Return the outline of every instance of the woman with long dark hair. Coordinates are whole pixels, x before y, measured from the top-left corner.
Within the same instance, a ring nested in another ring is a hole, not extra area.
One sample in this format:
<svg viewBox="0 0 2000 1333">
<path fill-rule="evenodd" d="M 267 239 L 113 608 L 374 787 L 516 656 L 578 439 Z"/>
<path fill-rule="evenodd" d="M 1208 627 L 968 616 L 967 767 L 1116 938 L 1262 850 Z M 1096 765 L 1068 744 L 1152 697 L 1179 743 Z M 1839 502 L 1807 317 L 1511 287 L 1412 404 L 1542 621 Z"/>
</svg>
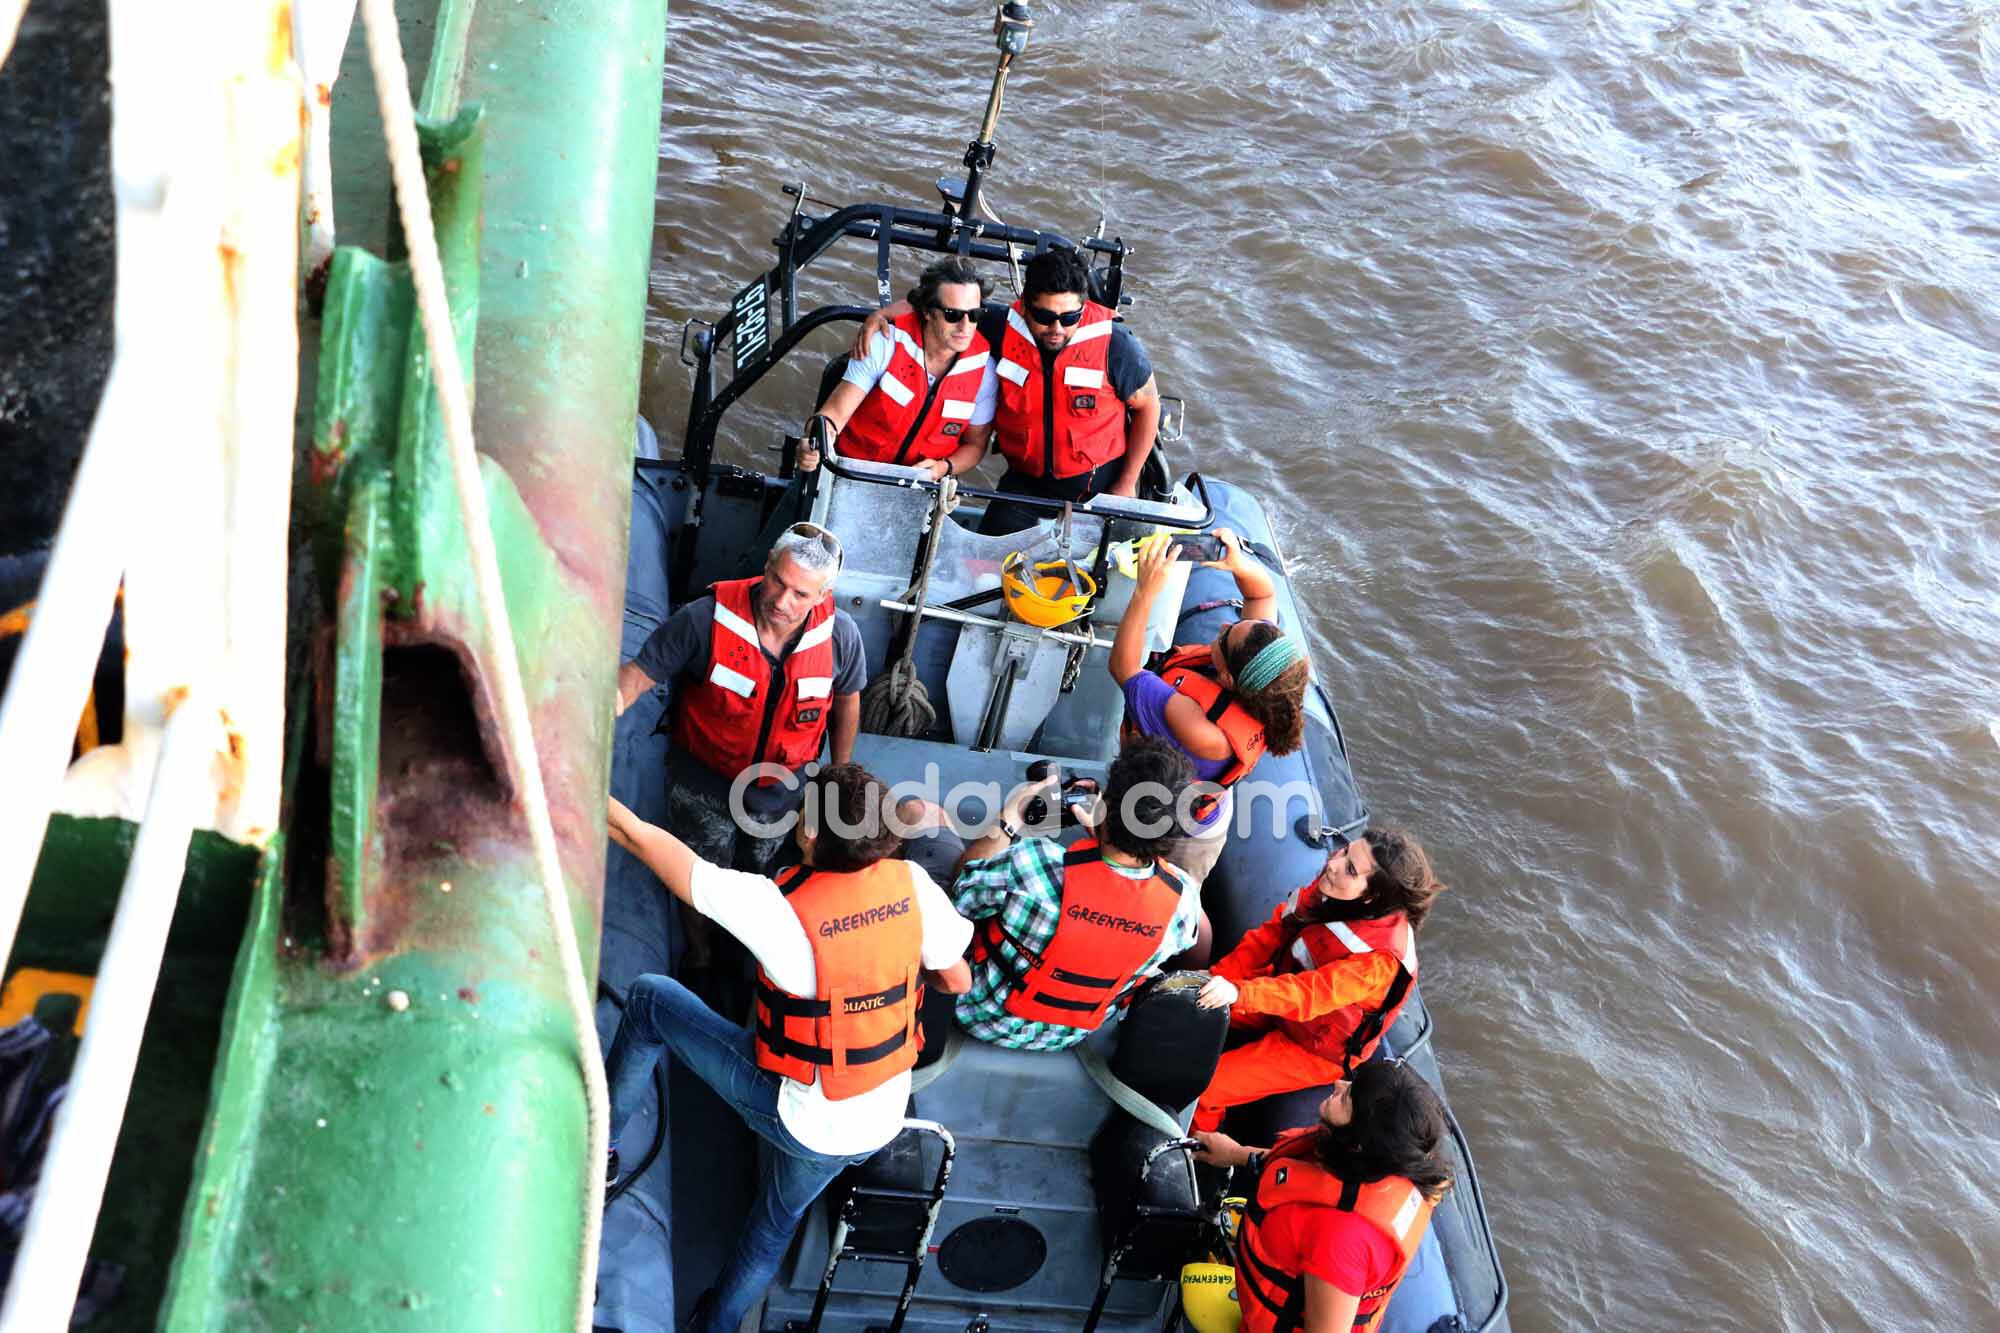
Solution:
<svg viewBox="0 0 2000 1333">
<path fill-rule="evenodd" d="M 1203 1007 L 1231 1006 L 1230 1026 L 1246 1039 L 1225 1052 L 1196 1109 L 1195 1128 L 1216 1130 L 1229 1107 L 1342 1079 L 1371 1056 L 1404 1003 L 1417 975 L 1415 936 L 1443 885 L 1414 837 L 1398 829 L 1370 830 L 1360 839 L 1334 849 L 1315 882 L 1291 893 L 1264 925 L 1251 932 L 1215 967 L 1198 1000 Z"/>
<path fill-rule="evenodd" d="M 1370 1061 L 1336 1084 L 1320 1105 L 1316 1126 L 1285 1132 L 1270 1150 L 1252 1150 L 1221 1133 L 1197 1132 L 1200 1160 L 1223 1167 L 1248 1166 L 1255 1179 L 1237 1235 L 1235 1263 L 1243 1333 L 1327 1333 L 1361 1327 L 1380 1328 L 1381 1315 L 1427 1230 L 1430 1213 L 1452 1181 L 1443 1152 L 1446 1124 L 1441 1102 L 1425 1082 L 1402 1062 Z"/>
<path fill-rule="evenodd" d="M 1217 529 L 1224 557 L 1203 565 L 1231 572 L 1242 598 L 1242 618 L 1225 626 L 1211 643 L 1177 646 L 1148 665 L 1145 655 L 1146 631 L 1154 601 L 1166 581 L 1174 559 L 1167 539 L 1151 539 L 1140 547 L 1135 588 L 1116 635 L 1107 665 L 1126 696 L 1125 731 L 1166 739 L 1193 760 L 1197 779 L 1224 789 L 1192 804 L 1192 827 L 1183 828 L 1166 858 L 1200 884 L 1209 875 L 1227 839 L 1231 787 L 1251 772 L 1263 754 L 1289 755 L 1302 744 L 1305 694 L 1311 671 L 1302 642 L 1276 625 L 1275 582 L 1229 529 Z"/>
</svg>

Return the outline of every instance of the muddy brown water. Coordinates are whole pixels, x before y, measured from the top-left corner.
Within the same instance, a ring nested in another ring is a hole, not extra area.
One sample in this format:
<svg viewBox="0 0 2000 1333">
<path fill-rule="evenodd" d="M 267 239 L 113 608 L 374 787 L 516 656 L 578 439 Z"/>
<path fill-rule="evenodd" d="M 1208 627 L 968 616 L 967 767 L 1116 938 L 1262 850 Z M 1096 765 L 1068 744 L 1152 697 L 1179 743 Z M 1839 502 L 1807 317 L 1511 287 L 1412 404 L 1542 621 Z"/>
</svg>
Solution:
<svg viewBox="0 0 2000 1333">
<path fill-rule="evenodd" d="M 1260 490 L 1317 624 L 1317 650 L 1373 810 L 1420 833 L 1454 890 L 1427 929 L 1425 978 L 1453 1102 L 1475 1145 L 1522 1328 L 2000 1328 L 1998 894 L 2000 804 L 2000 9 L 1955 3 L 1139 4 L 1036 4 L 1038 29 L 1010 87 L 992 196 L 999 214 L 1085 233 L 1098 217 L 1136 246 L 1128 317 L 1191 420 L 1181 459 Z M 669 45 L 644 409 L 675 448 L 688 398 L 678 334 L 766 263 L 789 180 L 828 200 L 872 196 L 927 203 L 970 137 L 992 65 L 983 5 L 892 2 L 865 6 L 676 6 Z M 759 389 L 737 457 L 805 410 L 800 376 Z M 858 261 L 808 287 L 808 300 L 866 300 L 872 287 Z"/>
</svg>

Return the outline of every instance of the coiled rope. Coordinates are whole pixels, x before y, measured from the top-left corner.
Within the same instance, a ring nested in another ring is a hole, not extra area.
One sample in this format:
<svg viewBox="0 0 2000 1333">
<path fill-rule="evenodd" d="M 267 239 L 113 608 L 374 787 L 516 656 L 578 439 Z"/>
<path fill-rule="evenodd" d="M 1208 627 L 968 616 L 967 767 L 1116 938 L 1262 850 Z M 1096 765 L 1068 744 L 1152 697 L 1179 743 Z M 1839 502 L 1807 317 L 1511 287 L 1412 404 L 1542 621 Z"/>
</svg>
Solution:
<svg viewBox="0 0 2000 1333">
<path fill-rule="evenodd" d="M 592 1333 L 608 1134 L 608 1103 L 594 1013 L 558 855 L 501 581 L 476 451 L 463 370 L 451 325 L 393 0 L 360 0 L 401 223 L 443 423 L 481 611 L 487 630 L 487 658 L 494 671 L 501 732 L 514 762 L 513 776 L 525 810 L 536 868 L 557 950 L 575 1035 L 587 1109 L 586 1185 L 575 1319 L 576 1333 Z"/>
</svg>

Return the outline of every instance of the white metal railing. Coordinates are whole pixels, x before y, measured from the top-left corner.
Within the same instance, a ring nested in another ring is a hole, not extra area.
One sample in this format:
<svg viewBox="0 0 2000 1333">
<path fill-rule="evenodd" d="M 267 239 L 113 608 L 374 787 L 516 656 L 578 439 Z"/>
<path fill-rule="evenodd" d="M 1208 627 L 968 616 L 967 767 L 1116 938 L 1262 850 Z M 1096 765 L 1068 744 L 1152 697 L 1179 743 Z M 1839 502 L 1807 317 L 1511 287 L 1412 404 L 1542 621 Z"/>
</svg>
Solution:
<svg viewBox="0 0 2000 1333">
<path fill-rule="evenodd" d="M 26 0 L 0 0 L 0 66 L 4 66 L 18 31 L 26 5 Z"/>
<path fill-rule="evenodd" d="M 81 1045 L 0 1317 L 0 1333 L 65 1327 L 92 1237 L 194 830 L 208 827 L 256 844 L 275 832 L 282 758 L 287 539 L 296 395 L 300 73 L 269 35 L 286 29 L 283 0 L 229 0 L 193 30 L 176 7 L 151 0 L 111 0 L 108 10 L 117 271 L 113 362 L 0 712 L 0 965 L 10 958 L 52 809 L 123 816 L 140 823 Z M 122 739 L 69 764 L 71 745 L 122 578 L 124 587 L 125 705 Z M 0 31 L 10 37 L 21 6 L 0 0 Z"/>
</svg>

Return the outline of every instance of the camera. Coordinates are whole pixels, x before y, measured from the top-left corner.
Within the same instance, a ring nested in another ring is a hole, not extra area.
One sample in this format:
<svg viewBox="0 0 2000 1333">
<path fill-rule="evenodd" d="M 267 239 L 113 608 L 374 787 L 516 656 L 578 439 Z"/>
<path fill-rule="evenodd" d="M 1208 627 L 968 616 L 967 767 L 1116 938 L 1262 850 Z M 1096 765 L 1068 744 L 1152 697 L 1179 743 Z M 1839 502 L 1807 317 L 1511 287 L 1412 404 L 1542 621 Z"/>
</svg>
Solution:
<svg viewBox="0 0 2000 1333">
<path fill-rule="evenodd" d="M 1082 777 L 1067 777 L 1059 782 L 1059 826 L 1081 822 L 1074 812 L 1094 801 L 1098 793 L 1098 783 L 1093 779 Z M 1046 797 L 1036 795 L 1023 806 L 1023 818 L 1028 827 L 1040 826 L 1050 814 Z M 1025 774 L 1030 781 L 1041 782 L 1060 773 L 1058 766 L 1051 760 L 1038 760 L 1028 766 Z"/>
</svg>

